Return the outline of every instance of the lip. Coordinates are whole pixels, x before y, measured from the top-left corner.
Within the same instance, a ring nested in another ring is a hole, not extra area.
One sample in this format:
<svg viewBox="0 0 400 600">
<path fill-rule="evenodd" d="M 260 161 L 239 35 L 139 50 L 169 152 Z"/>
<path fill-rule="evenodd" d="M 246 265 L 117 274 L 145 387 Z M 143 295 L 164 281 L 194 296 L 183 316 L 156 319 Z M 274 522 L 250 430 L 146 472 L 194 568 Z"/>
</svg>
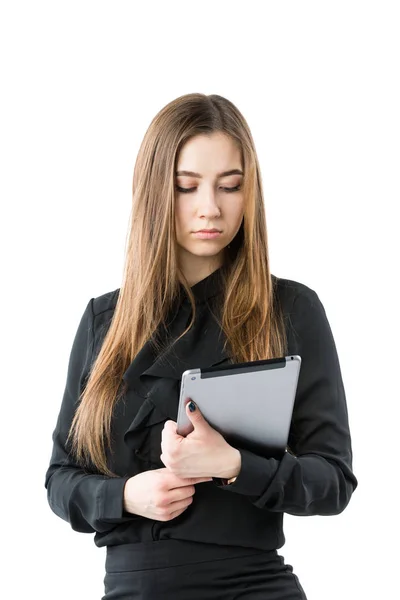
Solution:
<svg viewBox="0 0 400 600">
<path fill-rule="evenodd" d="M 222 235 L 222 232 L 218 231 L 212 231 L 202 230 L 204 231 L 193 232 L 193 235 L 198 238 L 203 239 L 213 239 L 218 237 Z"/>
</svg>

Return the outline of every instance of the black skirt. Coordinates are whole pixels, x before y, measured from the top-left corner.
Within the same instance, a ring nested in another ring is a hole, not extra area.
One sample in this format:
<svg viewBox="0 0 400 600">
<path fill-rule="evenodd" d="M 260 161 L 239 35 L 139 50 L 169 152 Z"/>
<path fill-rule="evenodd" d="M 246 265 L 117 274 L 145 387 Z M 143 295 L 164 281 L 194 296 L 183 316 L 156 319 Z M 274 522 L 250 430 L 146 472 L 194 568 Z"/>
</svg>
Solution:
<svg viewBox="0 0 400 600">
<path fill-rule="evenodd" d="M 104 580 L 105 593 L 102 600 L 225 600 L 307 600 L 305 593 L 291 565 L 284 563 L 284 558 L 275 550 L 267 551 L 248 548 L 206 544 L 177 540 L 163 540 L 107 546 L 106 563 L 106 574 Z"/>
</svg>

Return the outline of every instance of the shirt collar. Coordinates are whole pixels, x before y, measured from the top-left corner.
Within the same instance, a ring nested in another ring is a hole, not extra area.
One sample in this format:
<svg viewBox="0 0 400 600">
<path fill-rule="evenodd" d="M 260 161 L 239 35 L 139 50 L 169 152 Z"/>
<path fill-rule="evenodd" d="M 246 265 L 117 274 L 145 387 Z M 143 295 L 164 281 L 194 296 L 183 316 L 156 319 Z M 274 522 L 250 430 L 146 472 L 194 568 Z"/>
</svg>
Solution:
<svg viewBox="0 0 400 600">
<path fill-rule="evenodd" d="M 220 267 L 204 278 L 192 286 L 191 287 L 192 292 L 195 297 L 196 304 L 206 302 L 210 298 L 215 296 L 221 292 L 223 288 L 224 283 L 222 277 L 222 271 L 223 267 Z M 185 302 L 189 302 L 188 298 L 185 298 Z M 183 291 L 183 285 L 182 288 Z"/>
</svg>

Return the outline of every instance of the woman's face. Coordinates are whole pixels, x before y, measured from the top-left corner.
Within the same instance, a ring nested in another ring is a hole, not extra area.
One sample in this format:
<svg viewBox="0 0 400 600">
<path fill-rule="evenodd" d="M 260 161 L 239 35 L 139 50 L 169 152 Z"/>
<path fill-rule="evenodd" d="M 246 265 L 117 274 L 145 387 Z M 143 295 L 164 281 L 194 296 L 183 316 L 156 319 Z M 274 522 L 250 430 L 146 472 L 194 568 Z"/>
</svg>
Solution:
<svg viewBox="0 0 400 600">
<path fill-rule="evenodd" d="M 231 138 L 219 132 L 208 135 L 199 135 L 192 138 L 183 146 L 179 155 L 175 177 L 176 197 L 175 220 L 179 253 L 180 266 L 188 280 L 194 282 L 198 281 L 223 264 L 224 248 L 233 240 L 241 225 L 244 213 L 244 201 L 242 187 L 243 174 L 239 149 Z M 214 228 L 220 230 L 221 234 L 214 238 L 202 239 L 194 234 L 200 230 Z"/>
</svg>

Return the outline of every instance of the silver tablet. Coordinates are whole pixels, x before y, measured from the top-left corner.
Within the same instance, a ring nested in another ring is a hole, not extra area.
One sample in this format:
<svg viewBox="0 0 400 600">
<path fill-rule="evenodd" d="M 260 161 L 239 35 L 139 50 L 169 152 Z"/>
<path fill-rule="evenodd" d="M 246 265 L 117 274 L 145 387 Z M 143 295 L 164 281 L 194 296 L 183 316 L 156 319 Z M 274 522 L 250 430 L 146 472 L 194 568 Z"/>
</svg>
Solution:
<svg viewBox="0 0 400 600">
<path fill-rule="evenodd" d="M 289 433 L 302 357 L 296 354 L 280 358 L 205 368 L 198 368 L 187 370 L 182 374 L 177 422 L 177 433 L 185 437 L 194 429 L 185 412 L 186 405 L 191 399 L 197 404 L 205 418 L 213 428 L 220 432 L 231 446 L 243 448 L 268 457 L 279 457 L 285 452 Z"/>
</svg>

